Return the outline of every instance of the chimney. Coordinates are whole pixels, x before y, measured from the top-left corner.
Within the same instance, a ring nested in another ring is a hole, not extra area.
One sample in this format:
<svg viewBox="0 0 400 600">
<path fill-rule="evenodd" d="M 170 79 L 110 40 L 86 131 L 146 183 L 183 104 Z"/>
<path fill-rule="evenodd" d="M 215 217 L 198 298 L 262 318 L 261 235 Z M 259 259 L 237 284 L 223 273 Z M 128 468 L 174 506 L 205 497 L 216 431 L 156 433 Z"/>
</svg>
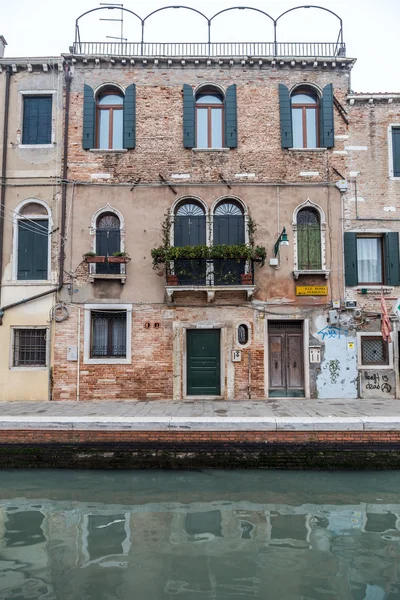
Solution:
<svg viewBox="0 0 400 600">
<path fill-rule="evenodd" d="M 5 47 L 7 44 L 6 40 L 5 39 L 1 34 L 0 36 L 0 58 L 3 58 L 4 56 L 5 51 Z"/>
</svg>

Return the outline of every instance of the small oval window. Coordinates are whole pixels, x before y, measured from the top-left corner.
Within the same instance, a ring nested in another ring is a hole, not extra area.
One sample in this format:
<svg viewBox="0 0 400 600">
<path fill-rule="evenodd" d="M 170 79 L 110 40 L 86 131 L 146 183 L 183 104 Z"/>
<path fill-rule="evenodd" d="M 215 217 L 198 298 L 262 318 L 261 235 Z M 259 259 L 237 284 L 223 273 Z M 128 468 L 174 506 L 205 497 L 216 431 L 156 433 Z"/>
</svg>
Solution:
<svg viewBox="0 0 400 600">
<path fill-rule="evenodd" d="M 247 325 L 245 324 L 240 324 L 238 328 L 238 341 L 240 345 L 245 345 L 248 343 L 249 339 L 249 329 Z"/>
</svg>

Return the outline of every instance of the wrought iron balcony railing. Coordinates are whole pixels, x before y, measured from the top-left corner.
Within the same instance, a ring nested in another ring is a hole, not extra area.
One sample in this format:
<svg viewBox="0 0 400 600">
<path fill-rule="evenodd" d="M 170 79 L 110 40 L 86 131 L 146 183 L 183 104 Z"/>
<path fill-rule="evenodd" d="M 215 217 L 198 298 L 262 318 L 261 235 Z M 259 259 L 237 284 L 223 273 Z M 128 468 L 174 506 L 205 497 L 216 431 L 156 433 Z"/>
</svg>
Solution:
<svg viewBox="0 0 400 600">
<path fill-rule="evenodd" d="M 334 58 L 346 56 L 346 47 L 344 43 L 338 42 L 242 42 L 167 43 L 123 42 L 84 42 L 76 41 L 70 49 L 73 54 L 82 55 L 134 57 L 147 58 L 202 58 L 260 58 L 264 57 L 283 58 L 297 57 L 302 58 Z"/>
<path fill-rule="evenodd" d="M 195 259 L 185 260 L 181 259 L 168 262 L 166 265 L 166 270 L 167 286 L 187 287 L 196 286 L 254 286 L 254 262 L 246 260 L 226 259 L 201 260 Z"/>
</svg>

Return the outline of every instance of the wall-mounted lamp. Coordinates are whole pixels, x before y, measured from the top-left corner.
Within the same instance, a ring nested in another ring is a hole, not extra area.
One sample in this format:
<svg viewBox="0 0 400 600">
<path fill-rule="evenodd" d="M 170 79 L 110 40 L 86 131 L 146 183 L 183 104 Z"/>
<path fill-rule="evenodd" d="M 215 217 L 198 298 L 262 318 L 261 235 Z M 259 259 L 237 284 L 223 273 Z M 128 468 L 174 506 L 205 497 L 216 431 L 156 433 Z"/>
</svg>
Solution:
<svg viewBox="0 0 400 600">
<path fill-rule="evenodd" d="M 274 256 L 276 257 L 279 251 L 279 249 L 280 245 L 284 246 L 288 246 L 289 244 L 288 237 L 286 232 L 286 228 L 284 227 L 275 244 L 274 249 Z"/>
</svg>

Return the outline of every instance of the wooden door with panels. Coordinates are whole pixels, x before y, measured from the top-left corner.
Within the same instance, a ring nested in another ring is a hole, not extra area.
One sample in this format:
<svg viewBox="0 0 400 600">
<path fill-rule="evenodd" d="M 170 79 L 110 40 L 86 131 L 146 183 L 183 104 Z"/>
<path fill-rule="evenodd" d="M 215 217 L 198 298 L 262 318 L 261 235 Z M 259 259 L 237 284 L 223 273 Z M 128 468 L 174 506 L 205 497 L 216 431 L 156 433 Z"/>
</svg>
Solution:
<svg viewBox="0 0 400 600">
<path fill-rule="evenodd" d="M 304 367 L 303 344 L 303 321 L 269 321 L 268 326 L 269 381 L 269 397 L 304 397 Z"/>
</svg>

